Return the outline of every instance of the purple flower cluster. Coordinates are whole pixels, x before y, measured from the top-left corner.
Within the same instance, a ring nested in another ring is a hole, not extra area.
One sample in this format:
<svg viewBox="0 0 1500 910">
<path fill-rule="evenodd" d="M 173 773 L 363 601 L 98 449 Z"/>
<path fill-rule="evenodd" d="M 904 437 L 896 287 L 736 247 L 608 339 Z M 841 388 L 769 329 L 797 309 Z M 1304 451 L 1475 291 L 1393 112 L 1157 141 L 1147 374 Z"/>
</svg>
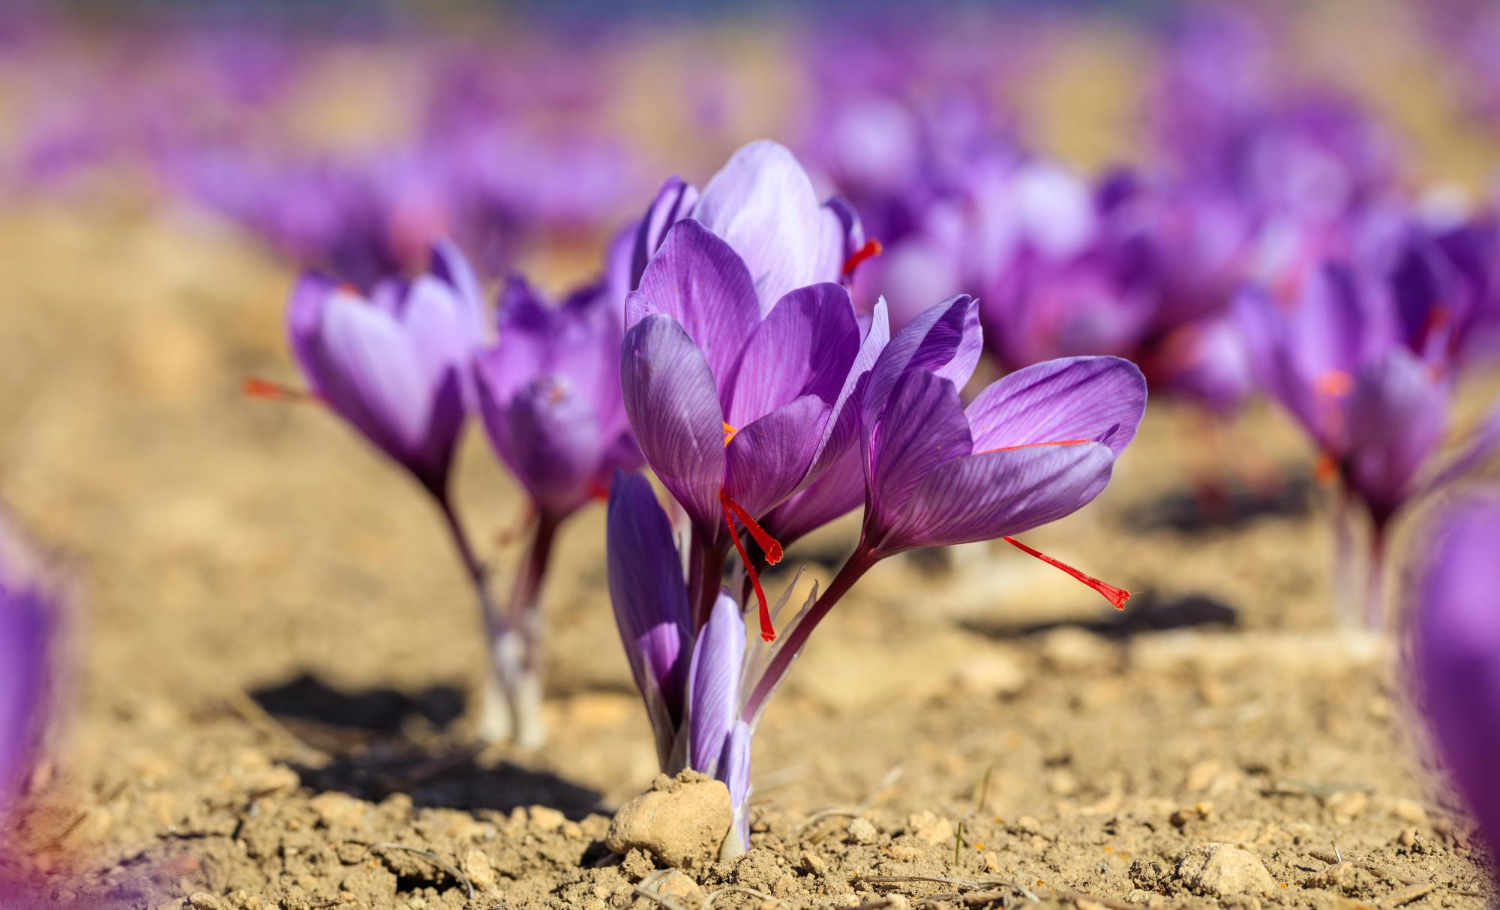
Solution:
<svg viewBox="0 0 1500 910">
<path fill-rule="evenodd" d="M 981 356 L 982 335 L 976 301 L 961 295 L 923 311 L 892 336 L 884 303 L 862 320 L 836 277 L 857 228 L 813 203 L 810 184 L 783 149 L 763 143 L 741 150 L 694 204 L 678 182 L 669 184 L 652 213 L 688 198 L 688 217 L 672 218 L 629 299 L 620 367 L 626 413 L 647 463 L 673 498 L 677 528 L 643 477 L 622 477 L 612 486 L 608 523 L 609 582 L 617 623 L 652 723 L 663 770 L 693 768 L 725 781 L 737 820 L 725 854 L 740 852 L 746 843 L 749 752 L 759 714 L 820 620 L 869 568 L 884 558 L 913 548 L 1004 538 L 1069 515 L 1099 495 L 1144 413 L 1146 384 L 1138 369 L 1117 357 L 1079 357 L 1040 363 L 995 382 L 965 407 L 959 396 Z M 828 588 L 785 622 L 786 594 L 773 609 L 760 584 L 756 568 L 782 559 L 784 543 L 864 503 L 862 538 Z M 785 238 L 821 238 L 828 252 L 796 260 Z M 1011 541 L 1093 586 L 1118 605 L 1128 595 Z M 757 608 L 760 641 L 747 651 L 744 612 Z M 731 549 L 740 555 L 726 586 L 723 572 Z"/>
</svg>

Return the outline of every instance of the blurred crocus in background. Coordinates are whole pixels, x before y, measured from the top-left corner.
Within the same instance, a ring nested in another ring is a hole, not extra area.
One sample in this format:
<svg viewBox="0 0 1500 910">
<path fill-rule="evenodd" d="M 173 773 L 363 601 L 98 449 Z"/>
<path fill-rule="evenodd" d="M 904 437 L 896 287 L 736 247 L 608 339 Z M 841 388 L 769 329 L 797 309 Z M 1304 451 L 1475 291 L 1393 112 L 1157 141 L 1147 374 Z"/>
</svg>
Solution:
<svg viewBox="0 0 1500 910">
<path fill-rule="evenodd" d="M 1500 783 L 1495 766 L 1500 757 L 1500 627 L 1496 593 L 1500 588 L 1500 500 L 1488 496 L 1459 501 L 1444 508 L 1429 527 L 1430 546 L 1411 591 L 1410 629 L 1412 670 L 1420 710 L 1430 730 L 1440 763 L 1478 825 L 1480 847 L 1488 853 L 1493 868 L 1500 865 Z"/>
<path fill-rule="evenodd" d="M 5 834 L 13 829 L 6 817 L 16 811 L 18 799 L 24 794 L 26 783 L 40 756 L 55 708 L 56 692 L 56 641 L 58 633 L 58 607 L 56 586 L 49 584 L 38 561 L 7 515 L 0 511 L 0 855 L 6 851 Z"/>
</svg>

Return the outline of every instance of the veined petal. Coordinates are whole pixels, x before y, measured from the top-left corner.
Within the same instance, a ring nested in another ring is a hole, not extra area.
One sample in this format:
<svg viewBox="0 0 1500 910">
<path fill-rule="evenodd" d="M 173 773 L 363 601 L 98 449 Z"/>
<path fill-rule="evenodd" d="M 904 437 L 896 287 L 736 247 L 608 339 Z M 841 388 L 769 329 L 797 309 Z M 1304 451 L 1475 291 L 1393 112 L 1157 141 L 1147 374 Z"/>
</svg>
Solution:
<svg viewBox="0 0 1500 910">
<path fill-rule="evenodd" d="M 960 295 L 926 310 L 906 324 L 885 347 L 871 371 L 868 388 L 863 397 L 862 410 L 865 427 L 872 427 L 878 422 L 897 384 L 908 371 L 917 370 L 930 372 L 960 388 L 968 381 L 980 355 L 982 339 L 977 306 L 969 295 Z"/>
<path fill-rule="evenodd" d="M 912 491 L 942 463 L 970 455 L 971 438 L 957 390 L 953 383 L 925 370 L 918 369 L 908 372 L 894 391 L 884 416 L 870 435 L 868 461 L 870 500 L 866 521 L 870 540 L 880 541 L 908 509 Z"/>
<path fill-rule="evenodd" d="M 1394 349 L 1356 374 L 1347 409 L 1349 482 L 1364 496 L 1379 521 L 1389 517 L 1415 492 L 1417 475 L 1440 445 L 1449 407 L 1448 394 L 1442 383 L 1433 378 L 1425 364 L 1405 348 Z"/>
<path fill-rule="evenodd" d="M 671 526 L 648 481 L 640 475 L 616 474 L 611 486 L 607 518 L 607 576 L 613 610 L 635 681 L 645 700 L 656 734 L 659 756 L 669 755 L 677 727 L 684 715 L 691 639 L 689 605 L 678 554 L 673 542 Z"/>
<path fill-rule="evenodd" d="M 557 519 L 567 515 L 588 500 L 607 445 L 590 401 L 571 387 L 571 381 L 566 375 L 541 374 L 517 392 L 508 402 L 499 402 L 490 394 L 488 382 L 480 382 L 480 409 L 484 426 L 497 453 L 532 497 L 538 508 Z M 483 358 L 478 368 L 483 376 L 498 360 L 495 351 Z"/>
<path fill-rule="evenodd" d="M 723 417 L 709 365 L 682 326 L 667 314 L 651 315 L 627 331 L 622 345 L 621 382 L 625 409 L 642 454 L 667 489 L 676 497 L 700 528 L 717 528 L 720 514 L 719 493 L 724 481 Z"/>
<path fill-rule="evenodd" d="M 861 449 L 855 445 L 845 449 L 844 454 L 808 486 L 793 495 L 769 513 L 761 523 L 768 533 L 786 548 L 794 541 L 816 529 L 852 511 L 865 501 L 865 473 L 861 466 Z"/>
<path fill-rule="evenodd" d="M 738 721 L 740 695 L 739 685 L 746 647 L 746 629 L 738 604 L 725 590 L 721 592 L 694 646 L 689 674 L 688 715 L 688 755 L 690 767 L 709 775 L 716 774 L 727 736 Z"/>
<path fill-rule="evenodd" d="M 815 395 L 831 405 L 838 396 L 860 347 L 860 333 L 847 292 L 841 285 L 826 283 L 796 289 L 784 296 L 754 330 L 747 341 L 731 381 L 726 420 L 734 427 L 744 426 L 803 395 Z"/>
<path fill-rule="evenodd" d="M 837 281 L 839 274 L 817 274 L 816 270 L 833 241 L 833 224 L 823 213 L 809 177 L 789 151 L 775 142 L 760 141 L 741 147 L 703 189 L 692 216 L 732 246 L 745 261 L 765 311 L 790 290 L 823 281 Z"/>
<path fill-rule="evenodd" d="M 891 531 L 877 546 L 884 555 L 915 547 L 958 544 L 1013 535 L 1065 517 L 1093 500 L 1107 486 L 1115 455 L 1106 445 L 1088 443 L 1064 447 L 1042 447 L 982 453 L 942 463 L 921 480 Z"/>
<path fill-rule="evenodd" d="M 883 297 L 878 299 L 858 351 L 835 401 L 814 458 L 814 463 L 809 473 L 811 477 L 819 477 L 836 461 L 852 451 L 860 430 L 861 404 L 868 385 L 871 371 L 890 339 L 890 326 L 886 302 Z"/>
<path fill-rule="evenodd" d="M 692 219 L 679 221 L 668 233 L 666 239 L 646 269 L 638 289 L 627 303 L 627 321 L 632 324 L 651 311 L 673 316 L 701 351 L 720 390 L 724 390 L 747 339 L 760 321 L 760 308 L 748 270 L 733 248 Z"/>
<path fill-rule="evenodd" d="M 675 175 L 665 181 L 651 205 L 641 219 L 634 235 L 630 261 L 629 286 L 624 289 L 628 292 L 638 286 L 647 266 L 660 247 L 669 229 L 679 221 L 690 214 L 698 198 L 698 189 Z"/>
<path fill-rule="evenodd" d="M 831 409 L 828 403 L 813 395 L 805 395 L 739 429 L 725 449 L 727 467 L 723 485 L 727 494 L 752 516 L 758 519 L 779 504 L 799 487 L 806 476 Z"/>
<path fill-rule="evenodd" d="M 1102 442 L 1118 456 L 1133 438 L 1146 406 L 1146 381 L 1137 366 L 1117 357 L 1077 357 L 1047 361 L 1013 372 L 985 388 L 966 410 L 976 452 L 1047 442 L 1090 440 Z"/>
</svg>

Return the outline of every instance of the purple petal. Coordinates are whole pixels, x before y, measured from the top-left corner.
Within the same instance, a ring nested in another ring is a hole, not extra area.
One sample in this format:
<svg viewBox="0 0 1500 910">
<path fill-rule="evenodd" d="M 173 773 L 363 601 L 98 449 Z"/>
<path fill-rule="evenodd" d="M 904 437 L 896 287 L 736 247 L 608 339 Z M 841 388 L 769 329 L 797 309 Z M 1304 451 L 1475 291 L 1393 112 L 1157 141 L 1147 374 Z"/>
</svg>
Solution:
<svg viewBox="0 0 1500 910">
<path fill-rule="evenodd" d="M 314 354 L 319 347 L 324 308 L 339 285 L 333 278 L 314 272 L 307 272 L 299 277 L 291 292 L 287 315 L 287 332 L 289 344 L 299 367 L 313 392 L 323 392 L 322 378 L 319 374 L 319 358 Z"/>
<path fill-rule="evenodd" d="M 838 281 L 840 260 L 831 274 L 817 271 L 839 257 L 847 234 L 838 218 L 823 211 L 808 175 L 788 150 L 772 141 L 758 141 L 740 148 L 705 187 L 693 211 L 693 217 L 730 244 L 745 262 L 763 304 L 767 308 L 791 290 L 822 281 Z"/>
<path fill-rule="evenodd" d="M 1500 506 L 1488 499 L 1449 509 L 1439 521 L 1436 547 L 1417 587 L 1418 598 L 1413 633 L 1413 661 L 1422 707 L 1442 760 L 1477 821 L 1493 862 L 1500 863 L 1500 780 L 1495 773 L 1495 757 L 1500 754 L 1500 624 L 1495 621 L 1495 593 L 1500 587 Z"/>
<path fill-rule="evenodd" d="M 1415 491 L 1415 477 L 1441 443 L 1448 410 L 1448 393 L 1418 358 L 1402 347 L 1357 373 L 1347 407 L 1348 447 L 1346 454 L 1350 483 L 1371 506 L 1379 523 L 1389 518 Z"/>
<path fill-rule="evenodd" d="M 9 798 L 38 756 L 47 716 L 51 672 L 49 654 L 54 634 L 53 607 L 41 592 L 23 580 L 0 577 L 0 820 L 4 819 Z"/>
<path fill-rule="evenodd" d="M 732 811 L 732 824 L 740 839 L 741 845 L 749 846 L 749 834 L 747 801 L 752 789 L 749 782 L 752 730 L 745 721 L 737 721 L 725 741 L 716 776 L 729 789 Z"/>
<path fill-rule="evenodd" d="M 690 647 L 690 619 L 686 587 L 668 519 L 648 482 L 643 476 L 617 474 L 612 482 L 607 515 L 607 579 L 615 617 L 637 687 L 645 699 L 657 738 L 659 754 L 670 752 L 678 723 L 683 719 Z"/>
<path fill-rule="evenodd" d="M 1015 534 L 1065 517 L 1093 500 L 1107 486 L 1115 456 L 1107 446 L 1089 443 L 1064 447 L 1043 447 L 983 453 L 942 463 L 918 483 L 903 514 L 878 546 L 884 555 L 913 547 L 947 545 L 992 539 Z"/>
<path fill-rule="evenodd" d="M 852 511 L 865 501 L 865 476 L 861 463 L 861 448 L 852 446 L 845 450 L 843 455 L 807 487 L 796 493 L 767 515 L 761 524 L 784 548 L 814 530 Z"/>
<path fill-rule="evenodd" d="M 971 454 L 971 438 L 957 390 L 953 383 L 925 370 L 914 370 L 906 374 L 892 396 L 884 417 L 870 435 L 868 460 L 870 505 L 866 520 L 871 539 L 878 542 L 908 509 L 911 495 L 921 481 L 941 464 Z"/>
<path fill-rule="evenodd" d="M 697 189 L 674 175 L 667 180 L 638 224 L 630 251 L 630 274 L 628 291 L 635 289 L 640 283 L 647 266 L 660 247 L 669 229 L 680 220 L 688 216 L 699 198 Z"/>
<path fill-rule="evenodd" d="M 838 396 L 860 347 L 860 333 L 847 291 L 839 285 L 824 283 L 794 290 L 781 299 L 749 337 L 731 380 L 726 419 L 734 428 L 744 426 L 803 395 L 815 395 L 831 405 Z"/>
<path fill-rule="evenodd" d="M 650 315 L 626 332 L 622 347 L 621 374 L 624 407 L 644 458 L 668 490 L 676 497 L 700 528 L 716 528 L 721 510 L 718 497 L 725 475 L 723 418 L 709 365 L 681 325 L 665 314 Z"/>
<path fill-rule="evenodd" d="M 880 297 L 876 304 L 858 351 L 835 401 L 816 454 L 810 473 L 813 477 L 821 476 L 833 462 L 842 457 L 850 450 L 859 434 L 861 403 L 869 382 L 870 373 L 890 340 L 890 326 L 885 299 Z"/>
<path fill-rule="evenodd" d="M 800 486 L 807 475 L 831 407 L 818 397 L 809 395 L 801 397 L 740 429 L 725 449 L 727 467 L 723 486 L 726 493 L 751 515 L 758 519 L 782 502 Z"/>
<path fill-rule="evenodd" d="M 760 309 L 748 271 L 734 249 L 693 220 L 684 220 L 675 225 L 641 279 L 640 286 L 627 303 L 627 322 L 632 324 L 648 312 L 663 313 L 675 318 L 702 353 L 720 390 L 725 388 L 747 339 L 760 321 Z"/>
<path fill-rule="evenodd" d="M 1088 440 L 1103 442 L 1118 456 L 1133 438 L 1146 406 L 1146 383 L 1140 371 L 1132 362 L 1114 357 L 1079 357 L 1048 361 L 1016 371 L 985 388 L 966 410 L 976 452 L 1055 441 Z"/>
<path fill-rule="evenodd" d="M 904 374 L 910 370 L 929 371 L 961 388 L 966 384 L 978 360 L 982 345 L 977 305 L 969 295 L 961 295 L 928 309 L 909 322 L 887 344 L 872 370 L 862 405 L 863 421 L 870 428 L 878 422 L 893 391 Z"/>
<path fill-rule="evenodd" d="M 565 517 L 588 500 L 599 481 L 606 443 L 590 401 L 573 389 L 567 375 L 542 374 L 503 403 L 490 393 L 490 383 L 483 378 L 500 361 L 500 352 L 492 352 L 479 362 L 480 413 L 486 430 L 497 453 L 524 486 L 540 510 L 553 518 Z"/>
<path fill-rule="evenodd" d="M 715 775 L 730 730 L 738 721 L 740 696 L 739 687 L 746 646 L 746 630 L 738 603 L 725 591 L 720 592 L 707 622 L 700 631 L 693 649 L 689 674 L 688 743 L 689 767 L 709 775 Z"/>
<path fill-rule="evenodd" d="M 1293 314 L 1289 337 L 1294 362 L 1301 371 L 1305 381 L 1313 381 L 1325 374 L 1336 371 L 1352 375 L 1361 360 L 1367 331 L 1367 319 L 1360 296 L 1357 277 L 1351 269 L 1339 263 L 1329 263 L 1309 276 L 1303 294 Z"/>
<path fill-rule="evenodd" d="M 429 273 L 453 288 L 460 313 L 460 321 L 474 345 L 484 343 L 484 294 L 477 275 L 458 246 L 449 240 L 444 239 L 433 243 Z"/>
</svg>

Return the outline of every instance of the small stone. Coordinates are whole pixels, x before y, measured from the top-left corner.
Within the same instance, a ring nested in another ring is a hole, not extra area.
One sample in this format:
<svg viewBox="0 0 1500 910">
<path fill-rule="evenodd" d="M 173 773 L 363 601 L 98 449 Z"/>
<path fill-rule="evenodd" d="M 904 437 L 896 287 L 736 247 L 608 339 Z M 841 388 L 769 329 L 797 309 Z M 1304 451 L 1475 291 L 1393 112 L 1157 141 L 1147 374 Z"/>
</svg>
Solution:
<svg viewBox="0 0 1500 910">
<path fill-rule="evenodd" d="M 1402 830 L 1398 836 L 1398 843 L 1403 847 L 1408 849 L 1414 846 L 1417 840 L 1418 833 L 1416 828 L 1407 828 Z"/>
<path fill-rule="evenodd" d="M 1015 820 L 1014 830 L 1020 833 L 1029 834 L 1039 834 L 1041 831 L 1041 823 L 1033 817 L 1029 816 L 1022 816 Z"/>
<path fill-rule="evenodd" d="M 205 892 L 195 892 L 188 897 L 188 905 L 195 910 L 222 910 L 222 903 L 214 896 Z"/>
<path fill-rule="evenodd" d="M 800 858 L 801 867 L 807 872 L 813 874 L 820 874 L 827 870 L 827 861 L 810 851 L 802 851 Z"/>
<path fill-rule="evenodd" d="M 909 844 L 899 844 L 892 844 L 887 851 L 890 858 L 898 862 L 913 862 L 920 858 L 923 854 L 921 849 Z"/>
<path fill-rule="evenodd" d="M 1095 900 L 1083 897 L 1074 900 L 1074 905 L 1077 910 L 1106 910 L 1105 906 L 1101 903 Z"/>
<path fill-rule="evenodd" d="M 315 796 L 308 802 L 317 815 L 322 826 L 329 829 L 338 828 L 358 828 L 364 821 L 369 809 L 369 805 L 344 793 L 330 791 Z"/>
<path fill-rule="evenodd" d="M 1366 793 L 1359 791 L 1338 791 L 1329 795 L 1325 801 L 1325 805 L 1333 816 L 1336 821 L 1345 822 L 1351 821 L 1363 813 L 1369 802 L 1369 798 Z"/>
<path fill-rule="evenodd" d="M 956 833 L 951 821 L 938 816 L 929 809 L 909 816 L 904 830 L 921 842 L 930 845 L 937 845 L 953 842 Z"/>
<path fill-rule="evenodd" d="M 992 874 L 999 872 L 1001 867 L 997 852 L 992 850 L 983 852 L 982 859 L 985 871 Z"/>
<path fill-rule="evenodd" d="M 1178 875 L 1190 889 L 1200 894 L 1222 897 L 1241 894 L 1266 893 L 1274 891 L 1276 884 L 1256 854 L 1228 844 L 1210 843 L 1195 847 L 1186 854 L 1178 866 Z"/>
<path fill-rule="evenodd" d="M 1115 664 L 1116 654 L 1114 647 L 1100 636 L 1077 628 L 1063 627 L 1045 634 L 1041 647 L 1041 654 L 1044 661 L 1054 670 L 1071 673 L 1088 672 L 1097 673 L 1107 669 Z"/>
<path fill-rule="evenodd" d="M 562 828 L 568 821 L 565 815 L 557 809 L 545 806 L 531 806 L 528 810 L 530 824 L 537 829 L 544 831 L 556 831 Z"/>
<path fill-rule="evenodd" d="M 649 853 L 641 849 L 632 849 L 626 855 L 620 866 L 621 871 L 626 878 L 635 881 L 643 879 L 655 870 L 655 866 Z"/>
<path fill-rule="evenodd" d="M 876 842 L 879 837 L 879 832 L 871 821 L 861 816 L 850 821 L 847 831 L 848 839 L 852 842 L 858 844 L 870 844 Z"/>
<path fill-rule="evenodd" d="M 1421 803 L 1411 799 L 1398 799 L 1391 804 L 1391 813 L 1397 818 L 1419 828 L 1429 827 L 1431 823 L 1428 813 Z"/>
<path fill-rule="evenodd" d="M 678 899 L 683 904 L 690 907 L 700 906 L 703 897 L 701 887 L 691 878 L 678 870 L 672 870 L 662 879 L 655 889 L 658 894 Z"/>
<path fill-rule="evenodd" d="M 465 876 L 476 889 L 482 891 L 494 890 L 498 884 L 496 875 L 486 854 L 478 850 L 469 850 L 462 859 L 462 870 Z"/>
<path fill-rule="evenodd" d="M 1017 694 L 1025 687 L 1028 681 L 1027 673 L 1015 660 L 1003 654 L 995 653 L 981 655 L 968 659 L 955 670 L 953 678 L 954 685 L 963 692 L 982 697 L 999 697 Z"/>
<path fill-rule="evenodd" d="M 905 895 L 897 894 L 889 894 L 884 897 L 888 910 L 910 910 L 911 906 L 910 901 Z"/>
<path fill-rule="evenodd" d="M 729 792 L 723 783 L 693 771 L 684 771 L 675 778 L 659 775 L 651 789 L 622 806 L 611 823 L 605 837 L 606 846 L 615 853 L 624 855 L 637 848 L 646 850 L 667 866 L 684 867 L 715 860 L 732 821 Z"/>
</svg>

